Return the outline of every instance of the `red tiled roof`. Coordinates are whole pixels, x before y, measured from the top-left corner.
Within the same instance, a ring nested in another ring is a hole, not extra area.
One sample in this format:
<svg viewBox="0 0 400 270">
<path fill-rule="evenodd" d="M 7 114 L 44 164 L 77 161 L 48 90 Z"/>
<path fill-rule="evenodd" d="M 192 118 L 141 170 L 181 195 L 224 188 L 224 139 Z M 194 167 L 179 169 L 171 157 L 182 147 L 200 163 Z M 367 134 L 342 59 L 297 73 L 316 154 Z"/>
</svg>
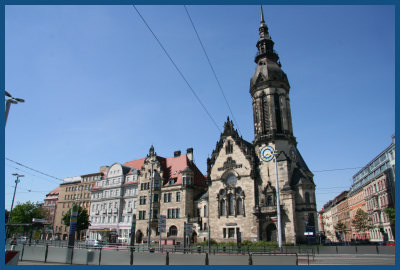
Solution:
<svg viewBox="0 0 400 270">
<path fill-rule="evenodd" d="M 139 170 L 144 166 L 144 162 L 146 158 L 142 158 L 140 159 L 129 161 L 123 164 L 123 165 L 134 168 L 138 170 Z"/>
<path fill-rule="evenodd" d="M 161 164 L 162 169 L 164 173 L 164 181 L 172 178 L 176 178 L 176 184 L 182 184 L 182 174 L 178 172 L 184 170 L 188 167 L 193 171 L 194 175 L 194 183 L 197 185 L 205 185 L 205 181 L 206 179 L 194 163 L 189 162 L 186 153 L 185 155 L 181 155 L 177 157 L 173 157 L 165 158 L 158 156 L 156 157 Z M 144 162 L 146 158 L 125 162 L 124 165 L 127 166 L 132 167 L 139 170 L 144 166 Z M 168 187 L 169 183 L 168 182 L 163 185 Z"/>
</svg>

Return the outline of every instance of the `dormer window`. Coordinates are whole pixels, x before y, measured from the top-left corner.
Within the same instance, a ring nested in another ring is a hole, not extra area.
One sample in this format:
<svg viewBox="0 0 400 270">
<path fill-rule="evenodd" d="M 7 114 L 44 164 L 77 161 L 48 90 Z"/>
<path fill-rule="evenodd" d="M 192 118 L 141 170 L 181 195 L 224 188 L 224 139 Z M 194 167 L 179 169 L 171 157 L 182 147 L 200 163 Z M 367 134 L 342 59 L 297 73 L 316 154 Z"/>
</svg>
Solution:
<svg viewBox="0 0 400 270">
<path fill-rule="evenodd" d="M 169 185 L 171 185 L 175 184 L 177 179 L 176 178 L 172 178 L 170 179 L 169 180 Z"/>
</svg>

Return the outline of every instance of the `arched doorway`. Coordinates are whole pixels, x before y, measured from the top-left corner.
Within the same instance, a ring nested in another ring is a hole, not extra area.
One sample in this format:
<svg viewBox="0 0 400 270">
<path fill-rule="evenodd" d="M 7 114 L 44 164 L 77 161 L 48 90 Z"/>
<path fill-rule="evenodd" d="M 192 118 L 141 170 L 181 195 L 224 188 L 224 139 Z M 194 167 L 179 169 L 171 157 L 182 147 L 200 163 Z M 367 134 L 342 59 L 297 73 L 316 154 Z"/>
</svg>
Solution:
<svg viewBox="0 0 400 270">
<path fill-rule="evenodd" d="M 271 223 L 267 226 L 266 231 L 266 240 L 269 241 L 275 241 L 276 243 L 277 239 L 277 229 L 274 223 Z"/>
<path fill-rule="evenodd" d="M 136 233 L 136 243 L 141 243 L 142 242 L 143 234 L 139 229 Z"/>
</svg>

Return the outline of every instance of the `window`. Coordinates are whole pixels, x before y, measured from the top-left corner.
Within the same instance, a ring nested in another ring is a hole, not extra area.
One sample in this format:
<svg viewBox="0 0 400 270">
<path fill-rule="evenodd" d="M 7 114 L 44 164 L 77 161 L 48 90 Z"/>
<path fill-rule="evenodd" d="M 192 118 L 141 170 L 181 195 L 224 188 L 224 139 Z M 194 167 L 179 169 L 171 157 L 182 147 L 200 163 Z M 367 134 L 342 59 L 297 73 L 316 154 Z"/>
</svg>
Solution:
<svg viewBox="0 0 400 270">
<path fill-rule="evenodd" d="M 231 195 L 230 193 L 228 197 L 229 199 L 228 215 L 234 215 L 234 198 L 232 194 Z"/>
<path fill-rule="evenodd" d="M 128 208 L 131 208 L 132 204 L 132 202 L 130 200 L 128 203 Z"/>
<path fill-rule="evenodd" d="M 153 211 L 153 219 L 157 219 L 158 215 L 158 211 L 159 210 L 155 209 Z"/>
<path fill-rule="evenodd" d="M 223 228 L 223 238 L 226 238 L 226 228 Z"/>
<path fill-rule="evenodd" d="M 220 214 L 221 216 L 225 216 L 226 214 L 226 204 L 225 200 L 221 200 L 220 203 Z"/>
<path fill-rule="evenodd" d="M 175 178 L 171 178 L 173 179 L 169 179 L 169 185 L 171 185 L 175 184 L 177 179 Z"/>
<path fill-rule="evenodd" d="M 172 209 L 172 218 L 176 218 L 176 209 Z"/>
<path fill-rule="evenodd" d="M 172 236 L 176 236 L 178 232 L 177 229 L 177 227 L 175 226 L 171 226 L 169 229 L 169 235 Z"/>
<path fill-rule="evenodd" d="M 172 193 L 165 193 L 164 196 L 164 203 L 169 202 L 171 202 L 172 197 Z"/>
<path fill-rule="evenodd" d="M 146 196 L 140 196 L 140 205 L 142 205 L 146 204 Z"/>
<path fill-rule="evenodd" d="M 134 201 L 133 204 L 133 208 L 136 209 L 137 207 L 137 201 Z"/>
<path fill-rule="evenodd" d="M 159 188 L 160 184 L 158 180 L 155 180 L 154 182 L 154 186 L 155 188 Z"/>
<path fill-rule="evenodd" d="M 159 195 L 157 194 L 153 194 L 153 202 L 158 203 L 159 199 Z"/>
<path fill-rule="evenodd" d="M 228 141 L 225 149 L 226 150 L 226 154 L 229 154 L 233 153 L 233 146 L 231 142 L 232 141 Z"/>
<path fill-rule="evenodd" d="M 146 211 L 139 211 L 139 220 L 141 220 L 145 219 L 146 213 Z"/>
<path fill-rule="evenodd" d="M 235 232 L 235 228 L 228 228 L 228 238 L 234 238 Z"/>
<path fill-rule="evenodd" d="M 242 198 L 238 198 L 237 201 L 237 213 L 238 215 L 242 215 L 244 214 L 243 207 L 243 202 Z"/>
<path fill-rule="evenodd" d="M 180 216 L 180 208 L 177 208 L 176 211 L 176 218 L 179 218 Z"/>
<path fill-rule="evenodd" d="M 168 209 L 167 212 L 167 218 L 171 218 L 172 216 L 172 209 Z"/>
<path fill-rule="evenodd" d="M 177 192 L 176 195 L 176 201 L 179 202 L 180 200 L 180 192 Z"/>
<path fill-rule="evenodd" d="M 207 207 L 208 206 L 204 205 L 204 217 L 207 217 Z"/>
</svg>

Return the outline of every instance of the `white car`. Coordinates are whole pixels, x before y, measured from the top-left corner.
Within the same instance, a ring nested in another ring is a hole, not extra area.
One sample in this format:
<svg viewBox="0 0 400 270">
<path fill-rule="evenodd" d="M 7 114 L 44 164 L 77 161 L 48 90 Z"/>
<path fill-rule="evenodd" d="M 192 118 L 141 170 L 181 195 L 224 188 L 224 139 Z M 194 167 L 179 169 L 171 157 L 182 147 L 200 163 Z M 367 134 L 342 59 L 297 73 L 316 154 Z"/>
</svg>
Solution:
<svg viewBox="0 0 400 270">
<path fill-rule="evenodd" d="M 89 247 L 99 247 L 103 245 L 104 243 L 104 241 L 92 240 L 86 240 L 85 243 L 86 246 Z"/>
<path fill-rule="evenodd" d="M 24 244 L 28 242 L 29 238 L 26 236 L 21 236 L 17 238 L 17 244 Z"/>
</svg>

